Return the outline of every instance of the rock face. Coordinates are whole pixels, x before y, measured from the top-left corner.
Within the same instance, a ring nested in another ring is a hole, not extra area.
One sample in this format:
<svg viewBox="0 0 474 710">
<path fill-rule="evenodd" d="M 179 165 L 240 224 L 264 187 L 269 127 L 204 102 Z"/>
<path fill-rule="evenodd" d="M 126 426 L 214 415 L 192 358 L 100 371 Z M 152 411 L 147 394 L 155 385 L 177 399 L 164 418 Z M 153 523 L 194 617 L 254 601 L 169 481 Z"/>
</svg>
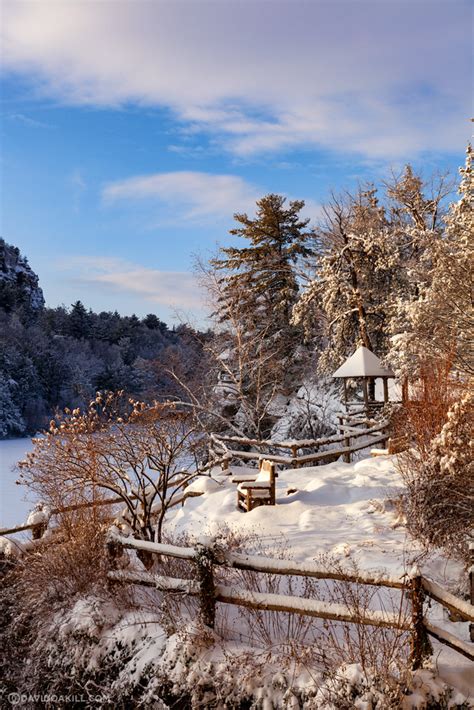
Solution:
<svg viewBox="0 0 474 710">
<path fill-rule="evenodd" d="M 30 267 L 26 258 L 22 256 L 18 248 L 8 244 L 0 238 L 0 307 L 9 312 L 21 307 L 31 313 L 37 313 L 43 309 L 44 305 L 43 293 L 38 283 L 38 277 Z"/>
</svg>

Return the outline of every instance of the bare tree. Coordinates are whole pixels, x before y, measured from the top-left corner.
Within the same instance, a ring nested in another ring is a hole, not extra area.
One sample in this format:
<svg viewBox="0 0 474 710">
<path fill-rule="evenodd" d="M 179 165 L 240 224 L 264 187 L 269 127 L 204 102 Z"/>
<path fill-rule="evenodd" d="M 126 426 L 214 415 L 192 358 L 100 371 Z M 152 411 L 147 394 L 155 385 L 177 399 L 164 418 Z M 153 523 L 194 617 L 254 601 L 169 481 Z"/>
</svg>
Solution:
<svg viewBox="0 0 474 710">
<path fill-rule="evenodd" d="M 272 405 L 277 394 L 282 391 L 282 382 L 285 376 L 285 361 L 279 348 L 279 343 L 272 338 L 273 324 L 262 318 L 256 330 L 251 327 L 251 319 L 245 298 L 239 296 L 239 283 L 235 283 L 232 300 L 228 298 L 228 285 L 221 273 L 211 266 L 198 263 L 201 281 L 207 292 L 209 301 L 215 312 L 221 301 L 226 300 L 226 318 L 215 337 L 203 345 L 208 359 L 209 373 L 200 391 L 188 392 L 198 411 L 207 412 L 207 422 L 201 423 L 214 429 L 230 428 L 238 435 L 266 436 L 274 420 L 272 416 Z"/>
<path fill-rule="evenodd" d="M 44 437 L 36 439 L 34 450 L 19 464 L 21 471 L 20 481 L 36 492 L 51 508 L 68 513 L 84 504 L 98 505 L 111 496 L 124 503 L 123 520 L 128 524 L 136 538 L 161 542 L 165 514 L 182 494 L 185 487 L 198 473 L 204 443 L 189 412 L 172 403 L 156 403 L 150 405 L 127 399 L 120 393 L 97 394 L 85 412 L 66 410 L 65 414 L 54 419 Z"/>
</svg>

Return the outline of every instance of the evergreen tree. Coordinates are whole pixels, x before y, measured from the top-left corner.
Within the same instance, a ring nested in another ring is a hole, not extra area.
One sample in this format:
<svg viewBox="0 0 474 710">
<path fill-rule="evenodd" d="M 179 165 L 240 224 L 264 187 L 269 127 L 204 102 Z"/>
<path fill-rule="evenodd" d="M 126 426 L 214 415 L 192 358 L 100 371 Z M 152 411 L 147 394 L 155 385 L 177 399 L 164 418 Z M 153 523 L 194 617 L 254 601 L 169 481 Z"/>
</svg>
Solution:
<svg viewBox="0 0 474 710">
<path fill-rule="evenodd" d="M 69 333 L 72 337 L 80 339 L 90 337 L 90 332 L 91 318 L 81 301 L 78 301 L 73 304 L 69 317 Z"/>
<path fill-rule="evenodd" d="M 305 203 L 301 201 L 292 201 L 286 207 L 286 198 L 270 193 L 257 202 L 256 217 L 252 218 L 245 214 L 234 214 L 238 226 L 231 230 L 231 234 L 247 240 L 247 246 L 222 248 L 220 257 L 213 260 L 211 264 L 218 294 L 216 316 L 226 332 L 219 352 L 225 352 L 225 365 L 228 377 L 235 377 L 243 429 L 259 435 L 264 434 L 269 422 L 267 415 L 271 400 L 293 382 L 297 360 L 294 353 L 301 341 L 301 329 L 291 323 L 292 309 L 299 291 L 297 271 L 299 263 L 311 255 L 310 241 L 313 234 L 307 229 L 309 220 L 301 218 L 300 213 Z"/>
<path fill-rule="evenodd" d="M 231 234 L 248 240 L 250 246 L 240 247 L 226 247 L 221 250 L 223 257 L 212 261 L 213 265 L 221 272 L 222 294 L 217 316 L 221 322 L 228 322 L 237 309 L 250 337 L 257 337 L 264 332 L 274 351 L 284 358 L 290 354 L 296 329 L 290 323 L 292 309 L 298 295 L 298 281 L 295 267 L 299 260 L 312 254 L 309 244 L 311 234 L 307 229 L 309 219 L 301 219 L 299 214 L 304 205 L 303 201 L 293 201 L 285 208 L 286 199 L 280 195 L 269 194 L 257 202 L 256 218 L 252 219 L 246 214 L 235 214 L 234 219 L 241 225 L 231 230 Z"/>
</svg>

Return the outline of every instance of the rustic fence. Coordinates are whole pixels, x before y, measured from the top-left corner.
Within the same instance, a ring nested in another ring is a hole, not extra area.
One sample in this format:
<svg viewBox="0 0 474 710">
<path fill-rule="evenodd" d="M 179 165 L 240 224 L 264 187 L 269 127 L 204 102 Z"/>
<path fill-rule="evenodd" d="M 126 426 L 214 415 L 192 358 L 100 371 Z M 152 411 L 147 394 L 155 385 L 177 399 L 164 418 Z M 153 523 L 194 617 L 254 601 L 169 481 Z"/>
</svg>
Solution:
<svg viewBox="0 0 474 710">
<path fill-rule="evenodd" d="M 263 440 L 232 436 L 211 434 L 209 450 L 211 457 L 223 461 L 223 468 L 227 470 L 233 458 L 245 461 L 257 460 L 262 456 L 275 463 L 294 468 L 322 463 L 328 463 L 338 460 L 341 456 L 346 462 L 350 462 L 351 454 L 387 441 L 389 437 L 388 430 L 389 422 L 385 420 L 380 422 L 361 417 L 350 417 L 340 414 L 339 419 L 339 433 L 317 439 L 283 441 Z M 314 449 L 313 453 L 303 454 L 298 453 L 303 449 Z M 289 451 L 291 455 L 285 455 L 274 451 Z M 330 446 L 330 448 L 321 452 L 320 448 Z"/>
<path fill-rule="evenodd" d="M 108 549 L 113 569 L 109 573 L 109 578 L 113 583 L 136 584 L 154 588 L 165 593 L 177 593 L 198 597 L 202 621 L 209 627 L 214 627 L 217 603 L 231 604 L 260 610 L 291 613 L 315 617 L 328 620 L 396 629 L 409 632 L 411 637 L 411 664 L 414 669 L 420 667 L 424 656 L 429 652 L 428 635 L 468 658 L 474 661 L 474 644 L 466 642 L 430 622 L 424 615 L 423 602 L 426 597 L 433 599 L 462 620 L 474 622 L 474 600 L 471 595 L 471 603 L 459 599 L 433 581 L 423 576 L 416 570 L 409 576 L 397 579 L 363 572 L 356 573 L 333 571 L 314 564 L 227 552 L 217 554 L 212 546 L 198 545 L 194 548 L 154 543 L 124 537 L 115 533 L 109 536 Z M 220 566 L 253 572 L 331 580 L 396 589 L 408 595 L 411 603 L 411 619 L 399 614 L 367 609 L 362 613 L 356 612 L 343 604 L 328 603 L 317 600 L 279 594 L 269 594 L 217 584 L 214 577 L 215 566 Z M 182 559 L 195 564 L 197 569 L 197 580 L 181 579 L 144 572 L 129 572 L 117 569 L 117 560 L 124 548 Z"/>
<path fill-rule="evenodd" d="M 125 505 L 125 500 L 118 496 L 85 502 L 59 508 L 55 508 L 49 511 L 48 518 L 66 513 L 89 508 L 122 504 Z M 31 531 L 33 540 L 39 540 L 43 538 L 44 534 L 48 528 L 48 523 L 44 521 L 20 525 L 8 528 L 0 529 L 0 537 L 30 530 Z M 188 498 L 200 496 L 203 494 L 197 491 L 186 491 L 186 488 L 183 494 L 168 504 L 168 509 L 179 505 L 183 505 Z M 159 507 L 152 508 L 152 514 L 156 516 L 160 511 Z M 129 500 L 138 500 L 137 496 L 131 495 Z"/>
</svg>

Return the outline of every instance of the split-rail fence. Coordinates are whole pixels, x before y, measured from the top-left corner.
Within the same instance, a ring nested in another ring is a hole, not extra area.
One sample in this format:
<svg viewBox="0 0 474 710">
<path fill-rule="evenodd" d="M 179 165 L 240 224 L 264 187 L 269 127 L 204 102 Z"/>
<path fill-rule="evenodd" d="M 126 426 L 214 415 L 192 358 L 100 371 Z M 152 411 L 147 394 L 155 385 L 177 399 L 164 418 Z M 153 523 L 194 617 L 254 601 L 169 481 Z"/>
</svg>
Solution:
<svg viewBox="0 0 474 710">
<path fill-rule="evenodd" d="M 212 546 L 198 545 L 194 548 L 156 543 L 125 537 L 113 532 L 108 539 L 108 549 L 112 567 L 119 567 L 118 560 L 126 548 L 155 555 L 182 559 L 195 564 L 197 569 L 197 579 L 182 579 L 145 572 L 133 572 L 113 568 L 108 575 L 111 582 L 147 586 L 169 594 L 182 594 L 198 597 L 202 621 L 209 627 L 214 627 L 217 603 L 231 604 L 261 610 L 291 613 L 336 621 L 396 629 L 409 632 L 411 639 L 411 662 L 413 669 L 419 668 L 428 649 L 427 637 L 431 636 L 474 662 L 474 644 L 461 640 L 453 634 L 432 623 L 425 615 L 423 605 L 425 598 L 430 598 L 439 603 L 458 619 L 474 623 L 474 586 L 471 572 L 471 603 L 457 598 L 434 581 L 429 579 L 416 570 L 409 575 L 397 578 L 364 572 L 336 571 L 313 564 L 230 552 L 217 554 Z M 406 594 L 411 604 L 411 615 L 367 609 L 362 612 L 356 611 L 345 605 L 288 595 L 264 593 L 215 583 L 214 568 L 220 566 L 259 573 L 295 576 L 396 589 Z"/>
</svg>

